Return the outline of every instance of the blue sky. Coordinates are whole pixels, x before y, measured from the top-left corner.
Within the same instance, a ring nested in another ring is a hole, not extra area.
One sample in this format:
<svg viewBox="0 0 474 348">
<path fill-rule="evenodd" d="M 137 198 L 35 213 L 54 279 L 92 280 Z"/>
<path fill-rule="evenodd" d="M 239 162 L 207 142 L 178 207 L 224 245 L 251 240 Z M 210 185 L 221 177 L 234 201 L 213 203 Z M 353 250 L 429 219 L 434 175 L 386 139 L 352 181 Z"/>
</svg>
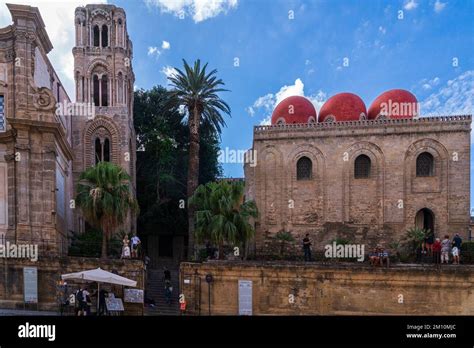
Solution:
<svg viewBox="0 0 474 348">
<path fill-rule="evenodd" d="M 265 121 L 278 101 L 291 94 L 305 95 L 312 100 L 318 109 L 331 96 L 340 92 L 352 92 L 360 96 L 368 106 L 383 91 L 394 88 L 409 89 L 421 103 L 422 114 L 459 114 L 472 113 L 474 106 L 474 20 L 474 0 L 405 0 L 389 1 L 367 0 L 362 1 L 348 0 L 313 1 L 287 0 L 224 0 L 218 1 L 176 0 L 114 1 L 127 12 L 128 28 L 134 47 L 134 67 L 137 88 L 147 89 L 158 84 L 166 85 L 166 73 L 174 66 L 180 67 L 182 58 L 192 62 L 198 58 L 215 68 L 231 92 L 221 95 L 232 107 L 232 117 L 227 120 L 228 127 L 222 132 L 222 149 L 243 150 L 251 147 L 253 127 Z M 74 6 L 88 2 L 75 0 L 70 2 L 34 2 L 41 10 L 55 50 L 49 55 L 73 97 L 71 41 Z M 223 165 L 225 176 L 243 177 L 242 163 Z M 0 7 L 0 24 L 4 26 L 9 17 Z M 344 59 L 349 66 L 343 66 Z"/>
</svg>

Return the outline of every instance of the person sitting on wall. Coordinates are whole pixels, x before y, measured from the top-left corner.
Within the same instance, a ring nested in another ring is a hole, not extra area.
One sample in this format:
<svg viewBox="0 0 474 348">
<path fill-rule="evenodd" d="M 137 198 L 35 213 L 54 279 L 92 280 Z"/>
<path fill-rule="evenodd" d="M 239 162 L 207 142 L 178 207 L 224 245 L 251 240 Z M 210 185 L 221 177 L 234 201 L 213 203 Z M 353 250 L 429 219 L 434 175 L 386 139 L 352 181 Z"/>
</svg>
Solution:
<svg viewBox="0 0 474 348">
<path fill-rule="evenodd" d="M 383 268 L 384 262 L 385 260 L 387 267 L 388 269 L 390 265 L 390 263 L 389 255 L 388 251 L 380 247 L 379 250 L 378 257 L 379 255 L 380 264 Z"/>
<path fill-rule="evenodd" d="M 374 248 L 373 252 L 369 253 L 369 261 L 372 266 L 377 266 L 375 265 L 380 264 L 380 261 L 379 252 L 378 248 Z"/>
</svg>

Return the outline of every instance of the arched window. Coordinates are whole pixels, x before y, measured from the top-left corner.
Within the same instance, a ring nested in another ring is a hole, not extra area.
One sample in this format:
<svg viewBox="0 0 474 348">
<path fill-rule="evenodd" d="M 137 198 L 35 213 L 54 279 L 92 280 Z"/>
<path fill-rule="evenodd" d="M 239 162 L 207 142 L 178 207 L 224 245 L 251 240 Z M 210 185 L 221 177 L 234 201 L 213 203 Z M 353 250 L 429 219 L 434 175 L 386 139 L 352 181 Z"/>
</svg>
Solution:
<svg viewBox="0 0 474 348">
<path fill-rule="evenodd" d="M 103 75 L 101 79 L 101 97 L 102 105 L 100 106 L 108 106 L 108 80 L 107 75 Z"/>
<path fill-rule="evenodd" d="M 312 178 L 312 161 L 307 157 L 301 157 L 297 162 L 297 180 L 308 180 Z"/>
<path fill-rule="evenodd" d="M 423 152 L 417 157 L 416 164 L 416 176 L 423 177 L 429 176 L 433 176 L 434 174 L 434 160 L 433 156 L 429 153 L 427 152 Z"/>
<path fill-rule="evenodd" d="M 96 138 L 95 141 L 95 164 L 98 164 L 101 160 L 102 162 L 102 147 L 101 142 L 99 138 Z"/>
<path fill-rule="evenodd" d="M 95 140 L 95 164 L 99 164 L 98 163 L 103 161 L 108 162 L 110 162 L 110 141 L 108 138 L 102 139 L 98 137 Z"/>
<path fill-rule="evenodd" d="M 369 157 L 365 155 L 360 155 L 355 159 L 354 166 L 354 177 L 357 178 L 368 178 L 370 177 L 371 165 L 371 161 Z"/>
<path fill-rule="evenodd" d="M 96 106 L 100 106 L 99 81 L 99 79 L 97 75 L 94 75 L 93 78 L 93 89 L 94 105 Z"/>
<path fill-rule="evenodd" d="M 103 160 L 107 162 L 110 162 L 110 143 L 109 139 L 105 139 L 103 147 Z"/>
<path fill-rule="evenodd" d="M 108 47 L 108 29 L 107 25 L 104 24 L 102 27 L 102 47 Z"/>
<path fill-rule="evenodd" d="M 117 90 L 117 102 L 120 104 L 124 103 L 123 102 L 123 76 L 121 72 L 118 73 L 117 85 L 118 83 Z"/>
<path fill-rule="evenodd" d="M 97 25 L 95 25 L 93 29 L 93 45 L 96 47 L 100 47 L 100 33 L 99 26 Z"/>
</svg>

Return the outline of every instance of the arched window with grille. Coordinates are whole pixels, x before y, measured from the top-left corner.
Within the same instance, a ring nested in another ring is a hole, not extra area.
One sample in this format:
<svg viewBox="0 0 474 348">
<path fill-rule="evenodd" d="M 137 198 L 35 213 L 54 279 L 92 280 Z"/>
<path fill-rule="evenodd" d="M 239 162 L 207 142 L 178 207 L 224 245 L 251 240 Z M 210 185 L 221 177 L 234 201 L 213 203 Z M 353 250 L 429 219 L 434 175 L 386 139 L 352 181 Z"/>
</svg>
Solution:
<svg viewBox="0 0 474 348">
<path fill-rule="evenodd" d="M 421 177 L 435 176 L 434 175 L 434 160 L 433 155 L 427 152 L 423 152 L 417 157 L 416 164 L 416 176 Z"/>
<path fill-rule="evenodd" d="M 108 47 L 108 26 L 104 24 L 102 27 L 102 33 L 101 31 L 102 39 L 102 47 Z"/>
<path fill-rule="evenodd" d="M 100 30 L 98 25 L 95 25 L 93 29 L 93 45 L 96 47 L 100 47 Z"/>
<path fill-rule="evenodd" d="M 307 157 L 301 157 L 297 162 L 297 180 L 310 180 L 312 177 L 312 161 Z"/>
<path fill-rule="evenodd" d="M 371 162 L 370 158 L 366 155 L 361 154 L 357 157 L 354 162 L 354 176 L 356 179 L 363 178 L 368 178 L 370 177 L 371 167 Z"/>
</svg>

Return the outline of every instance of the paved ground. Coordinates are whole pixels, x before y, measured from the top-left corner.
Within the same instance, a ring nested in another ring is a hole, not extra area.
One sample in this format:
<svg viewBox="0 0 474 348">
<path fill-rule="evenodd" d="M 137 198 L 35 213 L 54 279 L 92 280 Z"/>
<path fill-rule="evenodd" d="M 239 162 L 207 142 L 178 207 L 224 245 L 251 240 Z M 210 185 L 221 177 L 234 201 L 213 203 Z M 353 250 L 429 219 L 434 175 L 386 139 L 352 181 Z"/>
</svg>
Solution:
<svg viewBox="0 0 474 348">
<path fill-rule="evenodd" d="M 0 308 L 0 316 L 57 316 L 60 314 L 57 312 L 42 311 L 26 310 L 4 309 Z"/>
</svg>

